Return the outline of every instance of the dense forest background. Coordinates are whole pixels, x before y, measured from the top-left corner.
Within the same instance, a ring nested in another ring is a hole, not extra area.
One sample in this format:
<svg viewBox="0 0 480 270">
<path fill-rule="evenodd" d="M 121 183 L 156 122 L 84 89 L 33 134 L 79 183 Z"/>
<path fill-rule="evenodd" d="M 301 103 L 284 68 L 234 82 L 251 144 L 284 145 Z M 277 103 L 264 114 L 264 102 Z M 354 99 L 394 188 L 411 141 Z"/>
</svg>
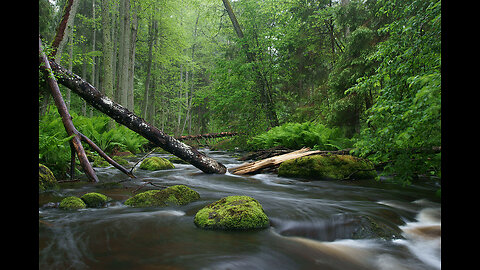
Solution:
<svg viewBox="0 0 480 270">
<path fill-rule="evenodd" d="M 279 145 L 299 147 L 306 145 L 319 148 L 337 148 L 354 147 L 357 155 L 385 164 L 384 171 L 407 183 L 417 175 L 432 175 L 440 178 L 441 112 L 441 0 L 340 0 L 230 0 L 231 5 L 242 31 L 240 36 L 221 0 L 84 0 L 74 2 L 74 20 L 67 30 L 67 41 L 59 47 L 56 61 L 88 81 L 105 94 L 172 136 L 228 131 L 242 132 L 244 136 L 237 138 L 237 145 L 261 148 Z M 62 86 L 62 93 L 78 127 L 104 149 L 122 146 L 134 151 L 147 141 L 136 140 L 129 130 L 121 128 Z M 62 128 L 54 130 L 53 125 L 61 126 L 47 86 L 41 78 L 39 85 L 40 143 L 40 159 L 47 163 L 62 151 L 52 149 L 51 144 L 64 145 L 66 161 L 69 157 L 68 142 Z M 39 0 L 39 31 L 44 45 L 52 44 L 67 0 Z M 121 131 L 121 136 L 114 134 L 113 129 Z M 115 141 L 113 136 L 122 137 Z"/>
</svg>

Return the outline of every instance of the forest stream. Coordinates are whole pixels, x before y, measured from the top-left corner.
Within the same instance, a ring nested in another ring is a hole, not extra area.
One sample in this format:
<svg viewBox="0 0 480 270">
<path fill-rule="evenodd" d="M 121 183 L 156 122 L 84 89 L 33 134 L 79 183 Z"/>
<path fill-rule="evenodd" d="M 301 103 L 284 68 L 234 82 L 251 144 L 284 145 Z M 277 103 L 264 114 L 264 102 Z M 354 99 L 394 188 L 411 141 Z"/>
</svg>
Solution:
<svg viewBox="0 0 480 270">
<path fill-rule="evenodd" d="M 282 269 L 423 269 L 441 269 L 441 203 L 435 192 L 438 188 L 434 182 L 424 181 L 407 186 L 373 180 L 351 181 L 309 181 L 280 177 L 273 173 L 239 176 L 228 173 L 224 175 L 202 173 L 190 164 L 175 164 L 175 169 L 157 171 L 135 170 L 136 179 L 130 179 L 113 167 L 95 168 L 100 184 L 64 185 L 58 191 L 39 193 L 39 269 Z M 193 222 L 196 212 L 208 204 L 229 195 L 247 195 L 259 200 L 272 225 L 268 229 L 251 231 L 217 231 L 198 229 Z M 146 180 L 158 186 L 186 185 L 199 193 L 201 199 L 183 206 L 172 206 L 161 208 L 135 208 L 126 206 L 122 203 L 136 192 L 161 188 L 146 184 Z M 102 193 L 114 199 L 105 207 L 67 211 L 52 206 L 52 202 L 67 196 L 79 196 L 93 191 Z M 231 153 L 201 149 L 209 156 L 231 168 L 243 163 L 235 159 L 235 153 Z M 101 183 L 121 181 L 116 187 L 106 187 Z M 144 155 L 139 154 L 129 160 L 131 166 Z M 167 154 L 154 153 L 150 156 L 168 157 Z"/>
</svg>

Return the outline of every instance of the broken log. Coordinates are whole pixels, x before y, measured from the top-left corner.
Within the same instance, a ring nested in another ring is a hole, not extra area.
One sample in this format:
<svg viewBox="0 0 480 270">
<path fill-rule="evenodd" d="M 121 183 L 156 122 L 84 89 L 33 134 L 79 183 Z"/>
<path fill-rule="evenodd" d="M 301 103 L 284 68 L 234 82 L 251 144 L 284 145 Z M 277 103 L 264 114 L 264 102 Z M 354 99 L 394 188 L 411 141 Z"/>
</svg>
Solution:
<svg viewBox="0 0 480 270">
<path fill-rule="evenodd" d="M 227 170 L 224 165 L 205 155 L 193 148 L 166 134 L 133 113 L 127 109 L 104 95 L 97 89 L 79 76 L 69 71 L 50 59 L 50 65 L 55 74 L 58 79 L 58 82 L 70 89 L 95 108 L 104 113 L 116 121 L 142 136 L 148 140 L 172 154 L 186 161 L 206 173 L 213 173 L 224 174 Z"/>
<path fill-rule="evenodd" d="M 281 146 L 277 146 L 269 149 L 254 151 L 256 152 L 251 152 L 246 155 L 241 157 L 242 158 L 238 158 L 239 161 L 252 160 L 260 160 L 288 153 L 295 151 L 295 150 L 288 149 Z M 328 154 L 345 155 L 349 154 L 352 149 L 353 151 L 353 148 L 346 148 L 348 149 L 336 150 L 322 150 L 317 154 Z"/>
<path fill-rule="evenodd" d="M 211 133 L 195 135 L 188 135 L 176 137 L 176 139 L 180 141 L 197 139 L 202 138 L 211 138 L 230 137 L 235 136 L 241 134 L 237 132 L 221 132 L 219 133 Z"/>
<path fill-rule="evenodd" d="M 293 159 L 314 154 L 318 154 L 324 151 L 319 150 L 309 151 L 309 148 L 303 148 L 296 151 L 281 155 L 276 156 L 261 160 L 249 163 L 245 163 L 237 167 L 229 169 L 230 173 L 238 175 L 249 174 L 259 171 L 259 170 L 271 167 L 276 166 L 287 160 Z"/>
</svg>

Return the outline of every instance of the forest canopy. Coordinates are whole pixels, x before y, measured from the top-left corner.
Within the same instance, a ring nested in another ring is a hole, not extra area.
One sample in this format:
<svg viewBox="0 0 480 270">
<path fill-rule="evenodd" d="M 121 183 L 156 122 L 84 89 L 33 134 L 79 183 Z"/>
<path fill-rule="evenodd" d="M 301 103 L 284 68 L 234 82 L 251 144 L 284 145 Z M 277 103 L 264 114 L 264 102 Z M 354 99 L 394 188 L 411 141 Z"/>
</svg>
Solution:
<svg viewBox="0 0 480 270">
<path fill-rule="evenodd" d="M 309 130 L 328 131 L 338 138 L 329 137 L 329 148 L 354 147 L 357 155 L 385 165 L 385 171 L 404 181 L 411 181 L 415 175 L 440 175 L 440 152 L 435 150 L 441 145 L 441 0 L 336 0 L 229 0 L 243 35 L 238 34 L 222 0 L 86 0 L 73 2 L 73 20 L 67 31 L 66 43 L 57 52 L 56 61 L 89 82 L 104 94 L 168 134 L 176 136 L 214 132 L 240 132 L 259 145 L 259 138 L 267 139 L 267 131 L 276 127 L 276 135 L 295 125 Z M 47 51 L 54 40 L 67 0 L 39 0 L 39 32 Z M 78 96 L 70 94 L 70 89 L 60 87 L 69 110 L 83 120 L 87 118 L 98 119 L 105 132 L 116 127 L 111 123 L 109 127 L 102 113 L 94 109 Z M 45 82 L 40 75 L 39 90 L 39 113 L 41 118 L 52 119 L 55 109 Z M 43 119 L 40 134 L 41 144 L 58 136 L 55 141 L 68 147 L 67 134 L 42 131 L 49 122 Z M 141 146 L 128 146 L 134 151 Z M 128 140 L 135 140 L 129 132 Z M 327 141 L 319 141 L 317 145 L 323 145 Z"/>
</svg>

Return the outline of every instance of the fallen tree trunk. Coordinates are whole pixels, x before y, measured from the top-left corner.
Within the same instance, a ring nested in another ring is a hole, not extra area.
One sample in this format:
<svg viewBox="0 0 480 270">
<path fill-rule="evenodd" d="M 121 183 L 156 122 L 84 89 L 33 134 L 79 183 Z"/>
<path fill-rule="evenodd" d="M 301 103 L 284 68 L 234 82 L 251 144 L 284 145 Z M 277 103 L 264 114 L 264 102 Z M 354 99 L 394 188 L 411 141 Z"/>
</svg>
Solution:
<svg viewBox="0 0 480 270">
<path fill-rule="evenodd" d="M 243 161 L 248 160 L 260 160 L 284 154 L 290 153 L 296 151 L 294 150 L 288 149 L 281 146 L 277 146 L 269 149 L 255 151 L 255 152 L 248 153 L 247 155 L 243 156 L 237 160 Z M 348 149 L 336 150 L 329 151 L 327 150 L 322 150 L 317 154 L 331 154 L 344 155 L 349 154 L 349 152 L 354 149 L 352 148 L 346 148 Z"/>
<path fill-rule="evenodd" d="M 272 157 L 265 159 L 249 163 L 243 164 L 237 167 L 228 170 L 233 174 L 239 175 L 253 173 L 266 168 L 276 166 L 287 160 L 293 159 L 314 154 L 318 154 L 324 151 L 319 150 L 309 151 L 309 148 L 302 148 L 302 149 L 289 153 Z"/>
<path fill-rule="evenodd" d="M 195 149 L 164 133 L 127 109 L 104 95 L 100 91 L 77 75 L 67 70 L 52 60 L 48 60 L 52 69 L 58 79 L 58 82 L 67 87 L 73 91 L 91 105 L 100 111 L 104 113 L 116 121 L 144 137 L 156 145 L 176 156 L 186 161 L 206 173 L 213 173 L 224 174 L 227 168 L 222 164 L 207 156 L 201 153 Z"/>
<path fill-rule="evenodd" d="M 238 135 L 241 133 L 235 132 L 221 132 L 219 133 L 211 133 L 195 135 L 188 135 L 176 137 L 176 139 L 181 141 L 185 140 L 189 140 L 203 138 L 212 138 L 229 137 Z"/>
</svg>

